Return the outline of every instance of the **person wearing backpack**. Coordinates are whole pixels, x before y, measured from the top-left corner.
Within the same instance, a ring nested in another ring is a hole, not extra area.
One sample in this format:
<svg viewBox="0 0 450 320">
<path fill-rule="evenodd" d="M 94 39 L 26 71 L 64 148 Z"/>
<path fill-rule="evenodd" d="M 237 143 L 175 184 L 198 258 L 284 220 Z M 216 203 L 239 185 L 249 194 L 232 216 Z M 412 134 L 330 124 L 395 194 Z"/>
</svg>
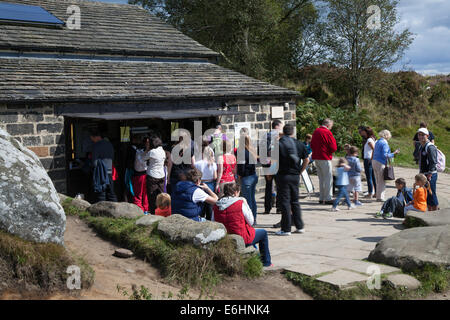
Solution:
<svg viewBox="0 0 450 320">
<path fill-rule="evenodd" d="M 429 131 L 425 128 L 420 128 L 417 133 L 421 145 L 419 149 L 419 166 L 420 172 L 426 176 L 432 192 L 428 194 L 427 199 L 428 211 L 434 211 L 438 210 L 439 202 L 436 193 L 436 186 L 438 175 L 438 171 L 437 167 L 438 163 L 438 151 L 435 145 L 429 141 Z"/>
</svg>

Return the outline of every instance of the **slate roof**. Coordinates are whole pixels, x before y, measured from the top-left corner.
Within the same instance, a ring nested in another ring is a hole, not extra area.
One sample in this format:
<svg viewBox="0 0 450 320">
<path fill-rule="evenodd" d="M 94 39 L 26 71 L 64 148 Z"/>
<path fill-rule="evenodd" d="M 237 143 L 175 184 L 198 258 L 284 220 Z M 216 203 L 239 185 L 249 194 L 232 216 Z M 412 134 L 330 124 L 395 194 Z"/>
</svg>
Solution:
<svg viewBox="0 0 450 320">
<path fill-rule="evenodd" d="M 134 55 L 186 57 L 202 57 L 206 58 L 219 56 L 218 54 L 202 45 L 150 14 L 144 9 L 134 5 L 123 5 L 99 2 L 76 0 L 0 0 L 4 2 L 41 6 L 61 20 L 66 22 L 69 16 L 66 9 L 73 4 L 79 6 L 81 10 L 81 30 L 71 30 L 67 28 L 57 29 L 25 26 L 7 25 L 0 24 L 0 49 L 67 52 L 77 53 L 81 52 L 105 54 Z"/>
<path fill-rule="evenodd" d="M 0 58 L 0 102 L 49 101 L 57 102 L 78 101 L 132 101 L 200 99 L 260 98 L 269 97 L 290 97 L 297 96 L 296 92 L 248 77 L 239 73 L 208 62 L 197 63 L 189 62 L 142 62 L 53 59 L 31 58 Z"/>
</svg>

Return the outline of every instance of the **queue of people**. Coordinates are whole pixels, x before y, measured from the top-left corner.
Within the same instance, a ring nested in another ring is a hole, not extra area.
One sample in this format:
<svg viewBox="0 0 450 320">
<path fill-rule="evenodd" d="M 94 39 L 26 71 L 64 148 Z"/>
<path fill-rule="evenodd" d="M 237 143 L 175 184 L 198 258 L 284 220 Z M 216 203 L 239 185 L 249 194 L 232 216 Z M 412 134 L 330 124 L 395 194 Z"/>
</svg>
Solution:
<svg viewBox="0 0 450 320">
<path fill-rule="evenodd" d="M 204 140 L 201 147 L 201 159 L 195 159 L 196 146 L 187 133 L 181 133 L 179 143 L 170 151 L 164 150 L 161 138 L 157 136 L 144 137 L 140 143 L 134 136 L 128 150 L 126 182 L 134 203 L 146 214 L 165 216 L 180 214 L 199 223 L 208 220 L 222 222 L 230 233 L 241 234 L 247 246 L 258 244 L 264 266 L 271 266 L 267 231 L 255 228 L 257 219 L 256 190 L 258 179 L 256 164 L 261 160 L 253 145 L 247 128 L 240 130 L 244 153 L 242 159 L 236 159 L 237 152 L 218 124 L 213 135 Z M 269 214 L 274 205 L 282 220 L 274 226 L 281 229 L 274 234 L 282 236 L 305 232 L 299 200 L 300 175 L 314 162 L 319 180 L 319 204 L 332 204 L 331 211 L 339 211 L 338 207 L 343 198 L 349 210 L 364 204 L 360 201 L 362 194 L 361 167 L 358 147 L 345 145 L 346 156 L 339 159 L 335 175 L 333 171 L 333 155 L 337 150 L 337 144 L 332 132 L 334 121 L 326 118 L 312 135 L 308 135 L 304 144 L 296 139 L 294 126 L 275 120 L 267 140 L 268 160 L 262 164 L 265 169 L 265 182 L 264 213 Z M 383 206 L 376 216 L 386 218 L 403 216 L 409 211 L 438 210 L 438 203 L 436 193 L 438 150 L 430 139 L 430 133 L 422 124 L 416 135 L 419 143 L 418 152 L 419 173 L 415 178 L 413 190 L 408 188 L 405 179 L 400 178 L 395 181 L 397 195 L 385 201 L 385 169 L 400 150 L 390 151 L 389 142 L 392 136 L 388 130 L 382 130 L 376 139 L 373 129 L 363 126 L 358 128 L 363 141 L 361 154 L 368 188 L 365 198 L 383 202 Z M 94 130 L 91 134 L 91 139 L 94 144 L 92 149 L 93 181 L 96 201 L 117 201 L 113 185 L 114 165 L 114 150 L 110 142 L 103 138 L 99 132 Z M 280 156 L 271 157 L 277 145 Z M 338 188 L 337 197 L 333 200 L 334 186 Z M 184 161 L 175 161 L 175 155 Z M 353 193 L 353 203 L 349 198 Z M 292 233 L 292 224 L 295 229 Z"/>
</svg>

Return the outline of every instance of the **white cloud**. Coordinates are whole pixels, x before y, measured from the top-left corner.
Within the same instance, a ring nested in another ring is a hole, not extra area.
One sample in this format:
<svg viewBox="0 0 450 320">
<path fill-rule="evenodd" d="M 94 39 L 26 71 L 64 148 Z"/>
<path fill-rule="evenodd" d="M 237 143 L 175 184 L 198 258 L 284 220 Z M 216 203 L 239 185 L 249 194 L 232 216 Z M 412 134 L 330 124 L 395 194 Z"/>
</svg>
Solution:
<svg viewBox="0 0 450 320">
<path fill-rule="evenodd" d="M 400 69 L 404 63 L 411 68 L 423 74 L 438 74 L 442 73 L 446 74 L 450 74 L 450 1 L 444 0 L 401 0 L 398 7 L 398 12 L 400 16 L 400 22 L 397 27 L 399 29 L 409 28 L 409 30 L 415 34 L 415 39 L 406 53 L 403 60 L 394 67 L 394 71 Z"/>
</svg>

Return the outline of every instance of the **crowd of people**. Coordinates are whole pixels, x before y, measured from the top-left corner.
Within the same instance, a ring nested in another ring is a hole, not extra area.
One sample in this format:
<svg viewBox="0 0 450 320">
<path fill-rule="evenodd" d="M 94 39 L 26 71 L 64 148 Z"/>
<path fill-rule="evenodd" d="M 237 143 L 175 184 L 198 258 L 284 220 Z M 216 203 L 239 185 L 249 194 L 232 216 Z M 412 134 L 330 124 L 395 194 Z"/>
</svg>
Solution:
<svg viewBox="0 0 450 320">
<path fill-rule="evenodd" d="M 133 203 L 140 207 L 144 214 L 167 216 L 174 214 L 179 214 L 198 222 L 215 221 L 223 223 L 229 233 L 241 235 L 248 246 L 258 244 L 264 266 L 271 266 L 271 262 L 267 232 L 257 227 L 256 187 L 258 182 L 256 167 L 259 162 L 264 169 L 265 187 L 264 214 L 269 214 L 275 206 L 277 213 L 281 213 L 281 221 L 273 226 L 281 229 L 274 234 L 281 236 L 290 236 L 293 224 L 295 233 L 305 233 L 299 198 L 300 175 L 310 166 L 314 164 L 319 180 L 319 204 L 331 206 L 331 211 L 339 211 L 339 205 L 343 199 L 349 210 L 364 204 L 360 200 L 363 195 L 361 176 L 360 149 L 355 146 L 345 145 L 346 156 L 339 159 L 337 166 L 333 171 L 333 155 L 338 149 L 332 130 L 334 123 L 332 119 L 325 119 L 312 135 L 307 135 L 304 143 L 297 140 L 295 127 L 278 120 L 273 121 L 267 140 L 268 155 L 263 162 L 254 147 L 247 129 L 241 129 L 241 140 L 244 145 L 244 154 L 238 162 L 237 149 L 222 131 L 221 125 L 217 124 L 214 133 L 204 139 L 201 146 L 197 146 L 188 134 L 181 132 L 178 145 L 170 150 L 165 150 L 160 137 L 156 135 L 145 137 L 140 141 L 134 136 L 127 154 L 127 168 L 125 181 Z M 364 198 L 384 202 L 376 217 L 390 218 L 394 215 L 402 218 L 408 211 L 438 210 L 436 191 L 437 171 L 437 150 L 430 138 L 430 133 L 422 123 L 413 142 L 420 144 L 414 154 L 418 157 L 420 172 L 415 178 L 413 189 L 407 188 L 407 182 L 402 178 L 396 179 L 397 196 L 385 200 L 385 169 L 400 150 L 390 151 L 389 142 L 392 136 L 388 130 L 383 130 L 376 135 L 370 127 L 362 126 L 358 130 L 363 140 L 361 152 L 368 189 Z M 93 183 L 97 201 L 117 201 L 112 182 L 114 151 L 112 145 L 97 131 L 92 131 L 91 138 L 94 143 L 92 155 L 93 167 Z M 202 157 L 196 160 L 195 154 L 196 148 L 200 148 Z M 277 158 L 271 156 L 277 146 L 279 153 Z M 188 161 L 175 161 L 175 155 Z M 335 187 L 338 191 L 333 200 Z"/>
</svg>

